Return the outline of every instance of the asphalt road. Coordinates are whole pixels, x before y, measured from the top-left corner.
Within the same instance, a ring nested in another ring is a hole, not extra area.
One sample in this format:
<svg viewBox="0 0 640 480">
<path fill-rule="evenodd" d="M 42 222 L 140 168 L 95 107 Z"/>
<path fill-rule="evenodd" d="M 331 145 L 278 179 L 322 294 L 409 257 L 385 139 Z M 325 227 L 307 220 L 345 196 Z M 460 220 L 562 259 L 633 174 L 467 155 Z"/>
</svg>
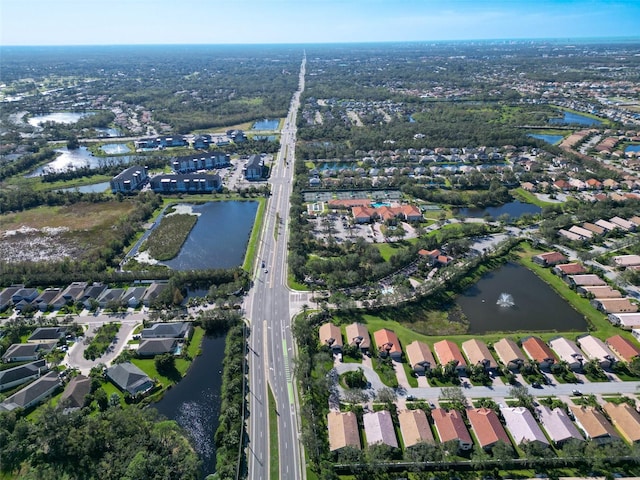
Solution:
<svg viewBox="0 0 640 480">
<path fill-rule="evenodd" d="M 249 478 L 254 479 L 268 479 L 270 470 L 269 457 L 269 426 L 268 387 L 270 385 L 275 399 L 278 425 L 279 478 L 284 480 L 305 478 L 299 443 L 299 429 L 292 374 L 295 344 L 291 333 L 291 317 L 295 313 L 290 307 L 290 292 L 287 287 L 287 232 L 296 135 L 296 118 L 300 96 L 304 88 L 305 57 L 301 63 L 299 90 L 293 96 L 290 107 L 281 135 L 281 147 L 271 173 L 272 194 L 267 206 L 264 225 L 258 249 L 254 285 L 246 299 L 246 315 L 251 324 L 249 366 L 249 429 L 248 460 Z"/>
</svg>

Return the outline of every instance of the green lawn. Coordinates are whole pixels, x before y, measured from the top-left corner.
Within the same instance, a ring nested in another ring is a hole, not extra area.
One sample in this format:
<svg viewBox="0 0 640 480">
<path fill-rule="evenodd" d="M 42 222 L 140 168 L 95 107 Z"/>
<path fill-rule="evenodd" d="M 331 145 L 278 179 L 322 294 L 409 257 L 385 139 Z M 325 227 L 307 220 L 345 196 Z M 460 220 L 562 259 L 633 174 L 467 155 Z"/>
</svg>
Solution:
<svg viewBox="0 0 640 480">
<path fill-rule="evenodd" d="M 264 220 L 264 212 L 266 204 L 266 199 L 262 197 L 258 197 L 250 199 L 259 202 L 258 209 L 256 213 L 256 217 L 247 248 L 243 265 L 243 269 L 248 272 L 252 271 L 254 267 L 254 263 L 258 244 L 262 229 Z"/>
</svg>

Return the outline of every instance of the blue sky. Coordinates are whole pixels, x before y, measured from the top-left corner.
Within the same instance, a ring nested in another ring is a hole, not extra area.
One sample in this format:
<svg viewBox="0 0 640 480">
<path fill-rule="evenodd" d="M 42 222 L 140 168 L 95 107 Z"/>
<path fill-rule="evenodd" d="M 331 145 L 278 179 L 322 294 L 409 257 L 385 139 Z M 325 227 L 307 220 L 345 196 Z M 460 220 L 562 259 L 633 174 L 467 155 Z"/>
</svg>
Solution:
<svg viewBox="0 0 640 480">
<path fill-rule="evenodd" d="M 0 45 L 61 45 L 295 43 L 457 40 L 490 39 L 550 38 L 569 39 L 599 37 L 640 37 L 640 0 L 178 0 L 0 0 Z"/>
</svg>

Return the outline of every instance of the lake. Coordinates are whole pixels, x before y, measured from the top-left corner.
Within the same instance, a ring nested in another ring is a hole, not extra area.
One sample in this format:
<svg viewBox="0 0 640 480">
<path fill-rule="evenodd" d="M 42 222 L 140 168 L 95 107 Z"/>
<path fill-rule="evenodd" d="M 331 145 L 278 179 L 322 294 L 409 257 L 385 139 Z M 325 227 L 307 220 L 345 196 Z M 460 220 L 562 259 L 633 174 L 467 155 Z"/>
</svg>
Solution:
<svg viewBox="0 0 640 480">
<path fill-rule="evenodd" d="M 632 145 L 628 145 L 625 149 L 625 153 L 636 152 L 640 152 L 640 144 L 634 144 Z"/>
<path fill-rule="evenodd" d="M 28 119 L 28 123 L 33 126 L 38 126 L 42 123 L 47 122 L 53 122 L 66 124 L 70 124 L 75 123 L 82 118 L 86 116 L 93 115 L 93 112 L 54 112 L 49 114 L 39 115 L 33 116 Z"/>
<path fill-rule="evenodd" d="M 225 337 L 215 337 L 205 336 L 202 343 L 201 354 L 195 358 L 187 374 L 180 382 L 167 392 L 159 402 L 153 405 L 160 413 L 170 419 L 174 420 L 187 431 L 192 440 L 193 445 L 203 463 L 202 468 L 202 478 L 215 471 L 216 452 L 214 440 L 214 435 L 218 425 L 220 410 L 221 375 L 225 344 Z"/>
<path fill-rule="evenodd" d="M 538 134 L 528 133 L 527 136 L 538 139 L 542 140 L 550 144 L 554 145 L 560 142 L 565 137 L 562 135 Z"/>
<path fill-rule="evenodd" d="M 551 118 L 548 123 L 555 124 L 578 124 L 584 126 L 594 126 L 601 125 L 602 121 L 583 115 L 571 112 L 567 112 L 565 111 L 562 118 Z"/>
<path fill-rule="evenodd" d="M 462 215 L 463 217 L 482 218 L 489 214 L 493 219 L 497 219 L 504 214 L 508 214 L 511 219 L 516 219 L 525 214 L 539 214 L 543 209 L 533 204 L 517 201 L 513 201 L 497 207 L 475 208 L 463 208 L 454 210 L 454 213 Z"/>
<path fill-rule="evenodd" d="M 81 193 L 101 193 L 105 192 L 110 189 L 110 182 L 102 182 L 95 184 L 87 185 L 76 187 L 61 189 L 61 191 L 70 191 L 72 192 L 77 191 Z"/>
<path fill-rule="evenodd" d="M 84 146 L 74 150 L 70 150 L 66 148 L 56 149 L 58 155 L 56 159 L 26 175 L 28 177 L 33 177 L 42 175 L 50 171 L 60 172 L 72 169 L 82 168 L 83 167 L 96 168 L 107 165 L 120 164 L 124 165 L 143 157 L 133 156 L 101 157 L 96 157 Z"/>
<path fill-rule="evenodd" d="M 259 202 L 251 201 L 224 201 L 222 202 L 210 202 L 200 205 L 192 205 L 192 211 L 201 214 L 176 258 L 161 263 L 175 270 L 229 268 L 241 266 L 244 260 L 247 246 L 254 222 Z"/>
<path fill-rule="evenodd" d="M 279 125 L 279 119 L 264 119 L 254 123 L 251 128 L 253 130 L 276 130 Z"/>
<path fill-rule="evenodd" d="M 469 334 L 484 334 L 490 332 L 534 331 L 587 331 L 587 321 L 550 287 L 529 270 L 514 263 L 508 263 L 499 269 L 484 276 L 474 285 L 457 298 L 456 302 L 469 319 Z M 503 304 L 513 306 L 501 306 L 497 303 L 501 296 L 505 297 Z"/>
<path fill-rule="evenodd" d="M 106 144 L 101 146 L 100 148 L 105 154 L 110 155 L 115 155 L 127 153 L 131 151 L 127 145 L 119 143 L 113 144 Z"/>
</svg>

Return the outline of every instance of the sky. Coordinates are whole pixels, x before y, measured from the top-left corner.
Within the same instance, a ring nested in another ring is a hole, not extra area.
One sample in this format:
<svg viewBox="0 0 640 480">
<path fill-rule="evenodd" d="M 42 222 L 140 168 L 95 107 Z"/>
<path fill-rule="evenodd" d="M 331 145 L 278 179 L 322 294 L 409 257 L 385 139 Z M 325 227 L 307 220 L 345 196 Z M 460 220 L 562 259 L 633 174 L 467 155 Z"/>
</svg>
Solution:
<svg viewBox="0 0 640 480">
<path fill-rule="evenodd" d="M 193 44 L 318 43 L 515 39 L 569 39 L 611 37 L 640 37 L 640 0 L 0 0 L 0 45 L 74 45 Z"/>
</svg>

